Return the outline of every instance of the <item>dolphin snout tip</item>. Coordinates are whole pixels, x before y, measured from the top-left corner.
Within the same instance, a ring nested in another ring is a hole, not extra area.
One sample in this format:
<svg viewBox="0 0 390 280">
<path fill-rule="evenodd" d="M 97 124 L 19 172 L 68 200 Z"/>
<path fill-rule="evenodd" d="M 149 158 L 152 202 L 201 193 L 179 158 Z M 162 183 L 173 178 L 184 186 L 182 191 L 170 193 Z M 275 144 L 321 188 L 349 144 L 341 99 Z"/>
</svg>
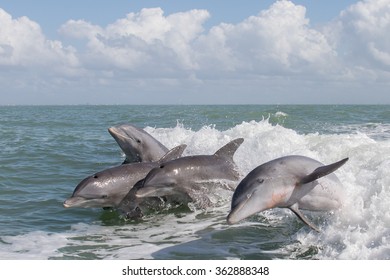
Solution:
<svg viewBox="0 0 390 280">
<path fill-rule="evenodd" d="M 117 129 L 114 127 L 110 127 L 109 129 L 108 127 L 108 132 L 113 136 L 117 134 L 118 134 Z"/>
<path fill-rule="evenodd" d="M 235 223 L 233 222 L 228 218 L 227 219 L 227 223 L 228 225 L 232 225 Z"/>
<path fill-rule="evenodd" d="M 226 221 L 227 219 L 227 224 L 230 225 L 236 224 L 238 222 L 237 219 L 236 220 L 232 212 L 230 214 L 229 212 L 229 216 L 228 214 Z"/>
<path fill-rule="evenodd" d="M 63 207 L 66 208 L 71 208 L 76 206 L 79 200 L 78 198 L 73 197 L 66 199 L 63 203 Z"/>
</svg>

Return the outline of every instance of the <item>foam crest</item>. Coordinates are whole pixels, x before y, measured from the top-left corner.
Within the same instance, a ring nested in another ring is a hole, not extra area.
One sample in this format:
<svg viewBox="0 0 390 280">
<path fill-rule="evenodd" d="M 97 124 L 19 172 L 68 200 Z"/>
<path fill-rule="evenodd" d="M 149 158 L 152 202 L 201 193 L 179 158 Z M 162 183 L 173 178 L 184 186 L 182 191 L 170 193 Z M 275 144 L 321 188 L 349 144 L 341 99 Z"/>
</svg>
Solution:
<svg viewBox="0 0 390 280">
<path fill-rule="evenodd" d="M 304 229 L 296 235 L 298 239 L 305 247 L 317 246 L 319 258 L 360 259 L 374 259 L 389 258 L 390 228 L 390 210 L 388 206 L 390 201 L 390 141 L 385 137 L 378 137 L 383 140 L 376 140 L 370 135 L 357 131 L 353 128 L 349 133 L 335 134 L 300 134 L 293 130 L 285 128 L 279 125 L 272 125 L 267 118 L 261 121 L 244 122 L 225 131 L 219 131 L 211 126 L 204 127 L 198 131 L 187 130 L 182 125 L 171 129 L 157 129 L 152 133 L 163 142 L 171 144 L 173 139 L 179 139 L 188 145 L 187 154 L 210 154 L 229 141 L 242 136 L 245 140 L 236 153 L 234 159 L 243 176 L 260 164 L 278 157 L 294 154 L 308 156 L 327 164 L 331 163 L 346 157 L 351 158 L 344 166 L 335 172 L 345 187 L 346 199 L 344 207 L 332 214 L 326 215 L 321 234 L 309 233 Z"/>
<path fill-rule="evenodd" d="M 318 254 L 320 258 L 331 259 L 389 259 L 390 255 L 390 211 L 388 205 L 390 201 L 390 187 L 389 177 L 390 163 L 389 159 L 390 149 L 388 141 L 377 142 L 361 134 L 352 136 L 353 142 L 350 135 L 336 137 L 341 139 L 337 145 L 332 145 L 333 151 L 349 155 L 350 160 L 338 173 L 340 179 L 343 183 L 347 193 L 347 197 L 344 207 L 336 212 L 325 228 L 321 235 L 308 235 L 304 233 L 298 234 L 298 238 L 304 245 L 315 244 L 323 249 Z M 326 146 L 329 139 L 324 141 Z"/>
</svg>

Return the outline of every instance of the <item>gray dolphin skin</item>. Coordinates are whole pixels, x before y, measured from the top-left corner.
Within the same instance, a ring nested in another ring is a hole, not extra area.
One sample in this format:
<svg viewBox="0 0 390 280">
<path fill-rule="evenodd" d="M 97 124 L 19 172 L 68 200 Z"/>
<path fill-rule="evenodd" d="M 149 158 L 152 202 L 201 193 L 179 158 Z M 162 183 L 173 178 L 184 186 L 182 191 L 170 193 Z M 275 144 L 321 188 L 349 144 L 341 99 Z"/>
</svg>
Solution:
<svg viewBox="0 0 390 280">
<path fill-rule="evenodd" d="M 143 185 L 136 193 L 136 197 L 157 197 L 174 195 L 180 197 L 185 201 L 193 201 L 197 207 L 205 207 L 211 204 L 208 194 L 219 185 L 228 188 L 230 187 L 225 185 L 230 183 L 236 185 L 240 177 L 233 159 L 233 155 L 243 142 L 244 138 L 239 138 L 230 142 L 221 148 L 213 155 L 199 155 L 183 157 L 162 164 L 158 167 L 151 170 L 144 180 Z"/>
<path fill-rule="evenodd" d="M 294 212 L 302 221 L 314 230 L 319 231 L 319 229 L 313 224 L 301 213 L 300 209 L 320 211 L 333 209 L 340 206 L 342 198 L 338 189 L 343 187 L 335 174 L 331 174 L 346 162 L 348 158 L 329 165 L 325 165 L 313 159 L 307 157 L 294 155 L 275 159 L 259 166 L 253 170 L 240 182 L 235 191 L 232 199 L 231 210 L 227 218 L 228 224 L 234 224 L 256 213 L 273 208 L 288 208 Z"/>
<path fill-rule="evenodd" d="M 104 170 L 86 178 L 79 183 L 75 189 L 71 197 L 64 202 L 63 206 L 67 208 L 76 207 L 88 208 L 95 207 L 117 207 L 123 199 L 129 192 L 137 182 L 143 179 L 151 169 L 160 165 L 164 162 L 175 159 L 181 156 L 187 145 L 180 145 L 167 152 L 158 162 L 149 162 L 125 164 Z"/>
<path fill-rule="evenodd" d="M 123 124 L 111 127 L 108 130 L 109 132 L 116 141 L 126 156 L 124 163 L 137 162 L 155 162 L 157 161 L 168 152 L 168 148 L 167 148 L 157 140 L 148 133 L 142 129 L 134 126 L 130 124 Z"/>
</svg>

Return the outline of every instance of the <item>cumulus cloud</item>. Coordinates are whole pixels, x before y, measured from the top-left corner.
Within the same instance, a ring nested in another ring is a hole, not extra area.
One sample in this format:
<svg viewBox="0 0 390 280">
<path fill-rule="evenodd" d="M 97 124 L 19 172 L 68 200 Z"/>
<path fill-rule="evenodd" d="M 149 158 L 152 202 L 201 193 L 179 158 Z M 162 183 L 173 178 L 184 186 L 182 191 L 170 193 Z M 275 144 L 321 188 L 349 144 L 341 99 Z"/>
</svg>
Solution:
<svg viewBox="0 0 390 280">
<path fill-rule="evenodd" d="M 370 79 L 374 80 L 383 78 L 387 79 L 390 78 L 390 39 L 388 35 L 390 32 L 390 0 L 365 0 L 355 4 L 340 13 L 339 17 L 327 25 L 324 32 L 333 43 L 335 48 L 338 52 L 338 56 L 341 62 L 351 73 L 351 78 L 359 80 Z"/>
<path fill-rule="evenodd" d="M 198 51 L 201 57 L 205 69 L 212 67 L 223 72 L 225 70 L 241 73 L 249 73 L 253 75 L 284 75 L 309 74 L 326 70 L 330 62 L 335 60 L 336 54 L 327 41 L 324 34 L 309 27 L 309 20 L 305 16 L 306 10 L 304 6 L 295 5 L 289 1 L 278 1 L 268 9 L 260 12 L 257 16 L 252 16 L 237 25 L 223 24 L 213 27 L 210 32 L 199 40 Z"/>
<path fill-rule="evenodd" d="M 87 40 L 88 55 L 83 59 L 93 67 L 97 67 L 96 62 L 102 67 L 129 70 L 135 70 L 163 77 L 170 73 L 178 74 L 184 71 L 191 71 L 199 76 L 217 75 L 222 76 L 232 72 L 240 76 L 247 74 L 254 75 L 284 75 L 320 72 L 326 71 L 330 62 L 336 60 L 336 53 L 331 47 L 322 33 L 309 27 L 309 20 L 305 16 L 305 7 L 296 5 L 289 1 L 278 1 L 268 9 L 261 12 L 256 16 L 252 16 L 235 25 L 229 24 L 221 24 L 206 32 L 203 27 L 204 22 L 208 19 L 209 13 L 204 10 L 194 10 L 165 16 L 161 8 L 144 9 L 137 13 L 129 13 L 126 17 L 104 27 L 94 25 L 82 20 L 70 20 L 61 27 L 60 32 L 64 35 L 74 38 Z"/>
<path fill-rule="evenodd" d="M 104 60 L 102 67 L 117 67 L 125 70 L 158 72 L 163 77 L 171 72 L 179 72 L 185 69 L 192 69 L 197 67 L 197 63 L 193 59 L 193 51 L 191 45 L 194 40 L 203 32 L 203 23 L 209 16 L 208 12 L 204 10 L 195 10 L 164 16 L 162 8 L 154 8 L 152 9 L 143 9 L 138 13 L 130 13 L 124 18 L 120 19 L 113 23 L 105 27 L 96 26 L 84 21 L 78 20 L 79 21 L 70 20 L 61 27 L 60 32 L 64 35 L 70 36 L 76 38 L 82 38 L 87 40 L 88 55 L 85 59 L 90 63 Z"/>
<path fill-rule="evenodd" d="M 65 71 L 66 68 L 79 67 L 78 59 L 73 48 L 65 48 L 61 42 L 46 39 L 40 28 L 39 24 L 25 17 L 14 19 L 8 13 L 1 9 L 0 10 L 0 24 L 1 28 L 0 37 L 0 65 L 5 66 L 32 67 L 40 67 L 53 66 L 53 64 Z"/>
</svg>

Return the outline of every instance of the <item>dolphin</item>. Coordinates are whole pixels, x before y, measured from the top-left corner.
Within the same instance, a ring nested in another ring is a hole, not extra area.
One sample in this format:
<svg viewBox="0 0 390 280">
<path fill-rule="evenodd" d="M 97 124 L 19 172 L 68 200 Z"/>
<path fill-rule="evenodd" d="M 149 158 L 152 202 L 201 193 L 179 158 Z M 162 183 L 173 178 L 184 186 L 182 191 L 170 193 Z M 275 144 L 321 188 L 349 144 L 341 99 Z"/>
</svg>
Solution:
<svg viewBox="0 0 390 280">
<path fill-rule="evenodd" d="M 109 132 L 116 141 L 127 157 L 123 163 L 138 162 L 156 162 L 164 155 L 168 152 L 168 148 L 167 148 L 157 140 L 148 133 L 142 129 L 134 126 L 130 124 L 122 124 L 108 128 Z"/>
<path fill-rule="evenodd" d="M 201 208 L 212 205 L 208 195 L 213 194 L 214 190 L 217 186 L 221 186 L 227 189 L 233 190 L 230 185 L 236 185 L 240 175 L 233 160 L 233 155 L 245 139 L 239 138 L 230 142 L 221 148 L 213 155 L 198 155 L 182 157 L 171 161 L 162 163 L 159 167 L 152 169 L 145 178 L 143 184 L 136 193 L 136 196 L 141 198 L 148 197 L 175 196 L 180 197 L 185 202 L 194 202 L 195 205 Z"/>
<path fill-rule="evenodd" d="M 184 144 L 174 148 L 168 152 L 157 162 L 146 162 L 125 164 L 110 168 L 94 174 L 81 181 L 76 187 L 71 197 L 63 203 L 64 208 L 79 207 L 85 208 L 100 207 L 115 207 L 119 205 L 122 200 L 129 192 L 134 185 L 145 177 L 151 169 L 160 165 L 164 162 L 175 159 L 181 156 L 186 146 Z"/>
<path fill-rule="evenodd" d="M 323 211 L 339 207 L 341 198 L 337 189 L 342 187 L 340 182 L 334 174 L 331 174 L 345 163 L 349 159 L 346 158 L 330 165 L 325 165 L 313 159 L 307 157 L 292 155 L 278 158 L 263 164 L 257 167 L 248 174 L 238 185 L 232 197 L 231 210 L 227 218 L 228 224 L 234 224 L 256 213 L 269 209 L 277 207 L 290 209 L 306 224 L 314 230 L 319 231 L 317 227 L 305 218 L 300 209 Z"/>
</svg>

